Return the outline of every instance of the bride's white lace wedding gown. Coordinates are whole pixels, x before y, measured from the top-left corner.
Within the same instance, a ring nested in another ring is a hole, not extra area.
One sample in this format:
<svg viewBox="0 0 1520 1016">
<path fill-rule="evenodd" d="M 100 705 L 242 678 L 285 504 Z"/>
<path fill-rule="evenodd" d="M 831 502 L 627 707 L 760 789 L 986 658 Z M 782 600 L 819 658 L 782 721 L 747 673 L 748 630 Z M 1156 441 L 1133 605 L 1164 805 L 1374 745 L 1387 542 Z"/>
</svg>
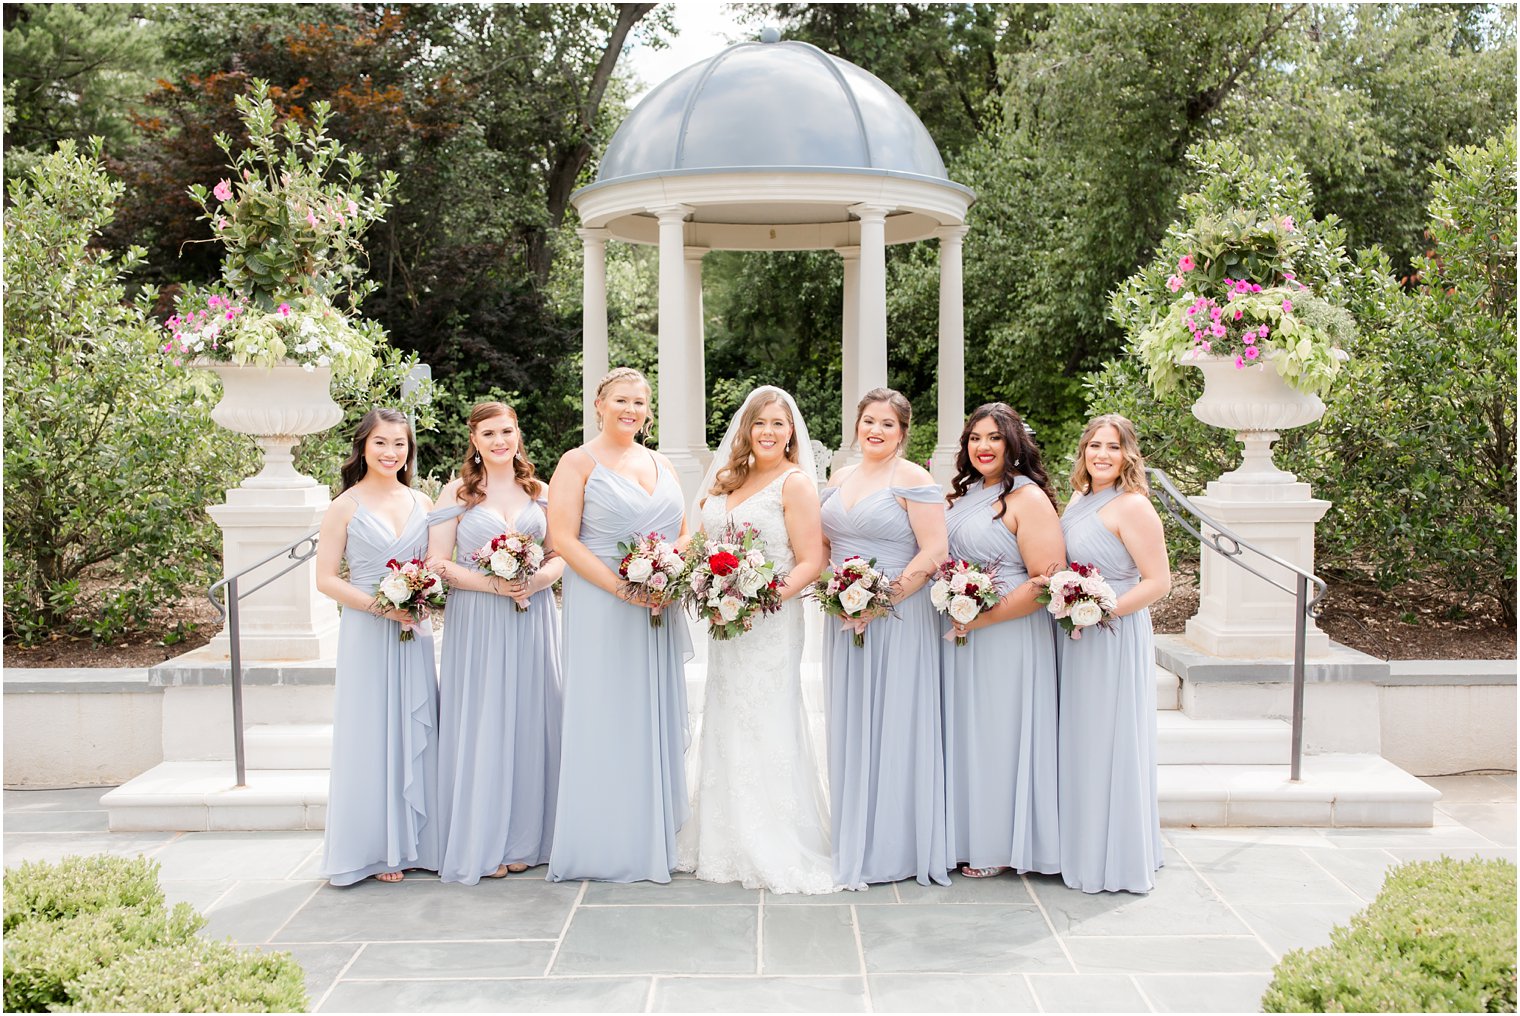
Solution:
<svg viewBox="0 0 1520 1016">
<path fill-rule="evenodd" d="M 793 597 L 778 613 L 758 619 L 751 631 L 728 641 L 709 640 L 705 699 L 699 732 L 691 748 L 688 785 L 692 788 L 691 815 L 678 834 L 679 868 L 711 882 L 733 882 L 778 893 L 820 894 L 835 891 L 828 837 L 827 803 L 807 725 L 800 675 L 804 630 L 801 602 Z M 702 524 L 708 534 L 718 534 L 729 520 L 756 526 L 780 575 L 790 570 L 795 562 L 783 515 L 781 489 L 790 470 L 729 511 L 727 496 L 708 496 L 702 510 Z"/>
</svg>

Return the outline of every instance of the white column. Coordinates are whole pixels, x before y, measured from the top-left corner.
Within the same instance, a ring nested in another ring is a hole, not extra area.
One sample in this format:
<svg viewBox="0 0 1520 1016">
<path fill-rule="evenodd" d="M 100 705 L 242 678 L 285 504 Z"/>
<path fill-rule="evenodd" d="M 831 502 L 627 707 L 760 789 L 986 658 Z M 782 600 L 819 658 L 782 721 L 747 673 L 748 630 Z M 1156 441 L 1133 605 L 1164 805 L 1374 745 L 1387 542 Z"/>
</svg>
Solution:
<svg viewBox="0 0 1520 1016">
<path fill-rule="evenodd" d="M 597 384 L 609 368 L 607 306 L 606 243 L 609 232 L 606 228 L 581 228 L 576 231 L 583 241 L 583 440 L 591 440 L 597 432 L 594 402 Z"/>
<path fill-rule="evenodd" d="M 835 249 L 843 258 L 842 362 L 841 391 L 841 439 L 840 446 L 831 463 L 831 469 L 838 470 L 858 460 L 859 450 L 853 446 L 855 413 L 858 401 L 864 390 L 859 383 L 860 336 L 859 319 L 860 293 L 860 246 L 843 246 Z"/>
<path fill-rule="evenodd" d="M 947 488 L 954 475 L 954 466 L 965 409 L 964 378 L 964 330 L 962 241 L 968 229 L 963 224 L 938 229 L 940 271 L 938 349 L 938 436 L 931 462 L 931 471 L 937 481 Z"/>
<path fill-rule="evenodd" d="M 688 446 L 704 471 L 710 463 L 712 454 L 707 445 L 706 430 L 705 332 L 703 312 L 702 261 L 708 248 L 686 247 L 685 252 L 687 334 L 689 349 L 687 364 L 687 390 L 686 401 Z"/>
<path fill-rule="evenodd" d="M 884 223 L 891 206 L 858 203 L 850 208 L 860 219 L 859 296 L 858 311 L 859 353 L 857 385 L 862 393 L 887 384 L 887 340 L 885 234 Z"/>
<path fill-rule="evenodd" d="M 669 458 L 681 482 L 686 501 L 694 497 L 703 469 L 691 451 L 684 402 L 689 390 L 687 381 L 689 353 L 684 224 L 685 216 L 694 211 L 689 205 L 676 204 L 649 208 L 659 221 L 658 396 L 659 449 Z"/>
</svg>

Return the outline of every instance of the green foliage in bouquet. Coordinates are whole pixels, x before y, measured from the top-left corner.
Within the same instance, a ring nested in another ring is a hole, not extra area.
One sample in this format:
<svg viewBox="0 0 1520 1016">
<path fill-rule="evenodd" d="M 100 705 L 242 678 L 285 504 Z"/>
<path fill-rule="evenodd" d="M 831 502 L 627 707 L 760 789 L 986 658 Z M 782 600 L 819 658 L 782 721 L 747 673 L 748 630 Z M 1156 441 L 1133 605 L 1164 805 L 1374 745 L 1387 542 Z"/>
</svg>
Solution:
<svg viewBox="0 0 1520 1016">
<path fill-rule="evenodd" d="M 1283 957 L 1261 1002 L 1265 1012 L 1514 1012 L 1516 1007 L 1516 876 L 1514 863 L 1503 860 L 1443 860 L 1408 863 L 1391 872 L 1376 899 L 1345 926 L 1332 929 L 1329 945 L 1311 950 L 1293 950 Z"/>
</svg>

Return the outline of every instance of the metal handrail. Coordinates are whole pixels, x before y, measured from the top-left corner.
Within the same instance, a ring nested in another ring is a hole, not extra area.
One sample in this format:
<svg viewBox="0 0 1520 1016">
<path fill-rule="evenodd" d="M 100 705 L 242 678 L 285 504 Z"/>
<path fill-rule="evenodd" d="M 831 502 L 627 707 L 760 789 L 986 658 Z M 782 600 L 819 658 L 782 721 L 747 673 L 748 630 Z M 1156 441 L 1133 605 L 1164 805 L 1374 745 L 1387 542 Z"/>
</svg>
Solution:
<svg viewBox="0 0 1520 1016">
<path fill-rule="evenodd" d="M 1153 483 L 1152 494 L 1185 531 L 1199 540 L 1202 547 L 1212 550 L 1271 585 L 1295 596 L 1295 617 L 1293 683 L 1293 702 L 1290 780 L 1299 783 L 1301 776 L 1302 739 L 1304 705 L 1307 620 L 1320 615 L 1327 586 L 1324 580 L 1300 567 L 1254 545 L 1211 518 L 1179 491 L 1164 470 L 1152 467 L 1147 470 Z M 1255 568 L 1240 556 L 1245 550 L 1294 575 L 1290 585 Z M 1196 527 L 1184 516 L 1184 512 L 1199 520 L 1203 528 Z M 1313 596 L 1308 595 L 1311 584 L 1315 590 Z"/>
<path fill-rule="evenodd" d="M 318 531 L 314 530 L 230 576 L 224 576 L 207 589 L 207 598 L 218 613 L 218 621 L 227 621 L 230 652 L 230 669 L 233 703 L 234 744 L 236 772 L 236 788 L 246 788 L 246 770 L 244 737 L 239 612 L 238 606 L 241 599 L 263 588 L 315 556 L 317 549 Z M 283 556 L 291 561 L 280 570 L 249 589 L 240 590 L 239 581 L 249 573 Z M 220 591 L 223 599 L 217 599 Z"/>
</svg>

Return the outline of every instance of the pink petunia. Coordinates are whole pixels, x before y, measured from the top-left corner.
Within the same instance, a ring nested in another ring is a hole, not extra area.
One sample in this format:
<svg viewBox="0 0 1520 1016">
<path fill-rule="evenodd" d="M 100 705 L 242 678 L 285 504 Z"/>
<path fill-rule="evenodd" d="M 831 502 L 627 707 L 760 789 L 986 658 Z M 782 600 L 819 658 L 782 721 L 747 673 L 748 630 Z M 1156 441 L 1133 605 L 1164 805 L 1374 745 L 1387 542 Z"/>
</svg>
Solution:
<svg viewBox="0 0 1520 1016">
<path fill-rule="evenodd" d="M 347 203 L 347 211 L 350 216 L 356 215 L 358 210 L 358 206 L 351 198 Z"/>
<path fill-rule="evenodd" d="M 1235 365 L 1239 370 L 1245 366 L 1245 362 L 1241 356 L 1237 355 L 1235 359 Z"/>
<path fill-rule="evenodd" d="M 1285 231 L 1290 233 L 1294 232 L 1295 228 L 1294 219 L 1290 216 L 1284 216 L 1281 221 L 1282 226 Z"/>
<path fill-rule="evenodd" d="M 1206 352 L 1211 352 L 1211 343 L 1206 340 L 1202 342 L 1202 349 Z"/>
<path fill-rule="evenodd" d="M 1281 305 L 1284 313 L 1291 313 L 1293 308 L 1290 299 L 1284 298 Z"/>
<path fill-rule="evenodd" d="M 1245 359 L 1254 361 L 1260 354 L 1260 350 L 1254 346 L 1248 346 L 1244 352 Z"/>
<path fill-rule="evenodd" d="M 1241 319 L 1243 315 L 1243 311 L 1237 308 L 1234 314 L 1233 319 L 1237 321 Z"/>
<path fill-rule="evenodd" d="M 1171 275 L 1167 280 L 1167 288 L 1172 292 L 1178 292 L 1184 285 L 1183 279 L 1177 275 Z"/>
<path fill-rule="evenodd" d="M 306 216 L 307 223 L 314 229 L 318 226 L 318 221 L 313 213 L 309 209 Z"/>
<path fill-rule="evenodd" d="M 282 302 L 277 308 L 277 312 L 283 317 L 287 317 L 290 315 L 291 311 L 290 305 L 286 302 Z"/>
<path fill-rule="evenodd" d="M 1209 331 L 1216 337 L 1224 337 L 1226 334 L 1226 327 L 1221 323 L 1216 323 L 1211 325 Z"/>
<path fill-rule="evenodd" d="M 1191 255 L 1184 255 L 1178 261 L 1178 272 L 1185 274 L 1191 271 L 1195 268 L 1195 263 Z"/>
<path fill-rule="evenodd" d="M 226 202 L 232 199 L 233 193 L 231 186 L 230 181 L 224 178 L 218 181 L 213 190 L 213 194 L 220 202 Z"/>
</svg>

